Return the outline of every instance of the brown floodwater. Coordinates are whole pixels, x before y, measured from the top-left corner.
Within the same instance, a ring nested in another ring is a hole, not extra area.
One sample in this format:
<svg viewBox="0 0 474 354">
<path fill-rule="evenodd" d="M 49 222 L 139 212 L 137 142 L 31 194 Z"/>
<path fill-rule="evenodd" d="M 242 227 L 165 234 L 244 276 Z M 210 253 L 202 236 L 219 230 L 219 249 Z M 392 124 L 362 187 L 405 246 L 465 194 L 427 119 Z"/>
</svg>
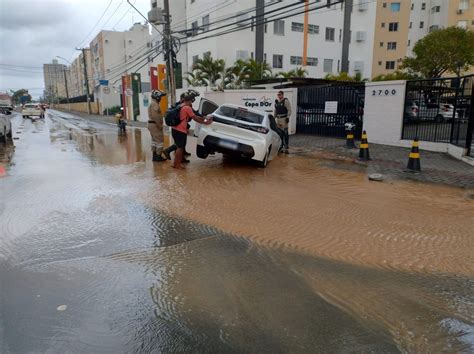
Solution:
<svg viewBox="0 0 474 354">
<path fill-rule="evenodd" d="M 129 129 L 126 135 L 119 135 L 113 126 L 88 122 L 68 114 L 52 112 L 43 123 L 15 119 L 15 131 L 22 131 L 14 147 L 0 148 L 1 163 L 7 166 L 7 176 L 0 179 L 0 266 L 0 352 L 62 352 L 326 352 L 370 351 L 381 352 L 465 352 L 474 351 L 474 201 L 464 189 L 402 181 L 370 182 L 359 167 L 347 161 L 336 161 L 333 169 L 322 158 L 297 154 L 278 157 L 265 169 L 216 155 L 200 161 L 193 155 L 186 171 L 174 171 L 168 163 L 151 163 L 149 133 L 143 129 Z M 55 310 L 61 305 L 69 306 L 63 313 Z M 190 139 L 188 150 L 193 152 L 194 139 Z"/>
</svg>

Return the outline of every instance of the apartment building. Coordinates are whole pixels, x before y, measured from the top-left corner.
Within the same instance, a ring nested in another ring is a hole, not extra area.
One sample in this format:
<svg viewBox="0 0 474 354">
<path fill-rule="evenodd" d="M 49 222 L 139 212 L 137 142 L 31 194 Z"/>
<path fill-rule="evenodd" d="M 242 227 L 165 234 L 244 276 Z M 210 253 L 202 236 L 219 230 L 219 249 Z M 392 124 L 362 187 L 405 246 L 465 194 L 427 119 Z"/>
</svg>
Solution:
<svg viewBox="0 0 474 354">
<path fill-rule="evenodd" d="M 67 66 L 63 64 L 59 64 L 58 60 L 54 59 L 51 63 L 47 64 L 43 64 L 44 86 L 45 87 L 44 94 L 45 99 L 49 100 L 53 100 L 59 98 L 66 98 L 68 93 L 66 85 L 70 80 L 70 72 Z"/>
<path fill-rule="evenodd" d="M 120 97 L 122 76 L 133 73 L 140 73 L 140 81 L 144 91 L 149 91 L 150 81 L 150 75 L 149 68 L 156 51 L 148 25 L 143 25 L 139 23 L 135 23 L 129 30 L 121 32 L 103 30 L 90 42 L 91 60 L 91 81 L 94 88 L 94 94 L 101 105 L 101 109 L 104 109 L 122 104 Z M 105 93 L 101 88 L 107 80 L 109 89 Z"/>
<path fill-rule="evenodd" d="M 86 48 L 77 58 L 73 60 L 70 66 L 70 73 L 69 92 L 69 97 L 76 97 L 85 95 L 87 94 L 85 83 L 86 85 L 84 66 L 84 60 L 83 53 L 85 53 L 86 61 L 87 78 L 92 79 L 92 68 L 91 53 L 89 48 Z M 93 80 L 89 80 L 89 92 L 93 92 Z"/>
<path fill-rule="evenodd" d="M 431 31 L 451 26 L 474 29 L 474 0 L 347 0 L 342 3 L 336 0 L 330 0 L 331 6 L 326 7 L 327 0 L 310 1 L 310 8 L 320 7 L 313 11 L 309 12 L 307 34 L 304 33 L 304 2 L 291 0 L 265 0 L 265 17 L 267 21 L 278 20 L 265 24 L 264 35 L 264 58 L 274 72 L 287 71 L 302 66 L 304 36 L 307 36 L 308 44 L 306 69 L 310 77 L 323 77 L 329 73 L 336 73 L 348 69 L 349 74 L 361 73 L 364 78 L 371 78 L 378 75 L 391 73 L 398 69 L 403 58 L 412 54 L 413 45 Z M 217 2 L 213 0 L 173 0 L 170 5 L 172 20 L 171 26 L 175 36 L 181 39 L 182 46 L 177 58 L 189 72 L 198 59 L 209 53 L 215 58 L 223 58 L 229 67 L 238 59 L 255 58 L 256 45 L 255 24 L 257 0 L 230 0 Z M 152 6 L 162 7 L 162 0 L 151 0 Z"/>
</svg>

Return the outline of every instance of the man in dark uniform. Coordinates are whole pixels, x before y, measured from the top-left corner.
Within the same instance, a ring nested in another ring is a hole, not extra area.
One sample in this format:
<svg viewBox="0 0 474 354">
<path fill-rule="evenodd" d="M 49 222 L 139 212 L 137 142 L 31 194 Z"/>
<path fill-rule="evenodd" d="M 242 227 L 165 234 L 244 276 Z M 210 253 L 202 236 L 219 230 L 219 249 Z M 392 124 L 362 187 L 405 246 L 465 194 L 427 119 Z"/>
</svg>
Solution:
<svg viewBox="0 0 474 354">
<path fill-rule="evenodd" d="M 281 136 L 282 138 L 282 143 L 281 150 L 286 154 L 290 153 L 288 152 L 289 145 L 289 134 L 288 132 L 289 118 L 291 114 L 291 107 L 290 103 L 288 99 L 284 97 L 283 91 L 279 91 L 277 95 L 278 98 L 275 101 L 275 105 L 274 114 L 278 128 L 283 132 Z"/>
</svg>

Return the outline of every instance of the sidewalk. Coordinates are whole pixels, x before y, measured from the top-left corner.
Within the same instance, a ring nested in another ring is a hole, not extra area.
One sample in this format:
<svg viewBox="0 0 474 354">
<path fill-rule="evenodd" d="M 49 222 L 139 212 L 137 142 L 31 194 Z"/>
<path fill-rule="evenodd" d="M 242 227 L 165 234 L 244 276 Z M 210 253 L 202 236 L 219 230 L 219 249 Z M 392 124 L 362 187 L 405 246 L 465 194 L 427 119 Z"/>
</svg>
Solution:
<svg viewBox="0 0 474 354">
<path fill-rule="evenodd" d="M 81 118 L 90 120 L 98 122 L 103 122 L 110 123 L 115 125 L 116 124 L 116 120 L 114 116 L 97 115 L 74 111 L 65 110 L 61 109 L 54 109 L 54 110 L 63 112 L 73 114 Z M 148 124 L 145 122 L 143 122 L 127 120 L 127 125 L 129 126 L 145 128 Z"/>
<path fill-rule="evenodd" d="M 345 139 L 341 139 L 298 134 L 290 137 L 290 146 L 293 153 L 305 155 L 310 154 L 329 161 L 327 165 L 334 168 L 364 171 L 368 174 L 379 173 L 386 179 L 412 180 L 422 182 L 439 183 L 459 187 L 474 189 L 474 167 L 456 159 L 447 154 L 425 151 L 421 150 L 421 173 L 417 174 L 405 171 L 408 161 L 410 149 L 376 144 L 369 144 L 370 156 L 372 160 L 363 162 L 358 160 L 359 149 L 345 149 Z"/>
</svg>

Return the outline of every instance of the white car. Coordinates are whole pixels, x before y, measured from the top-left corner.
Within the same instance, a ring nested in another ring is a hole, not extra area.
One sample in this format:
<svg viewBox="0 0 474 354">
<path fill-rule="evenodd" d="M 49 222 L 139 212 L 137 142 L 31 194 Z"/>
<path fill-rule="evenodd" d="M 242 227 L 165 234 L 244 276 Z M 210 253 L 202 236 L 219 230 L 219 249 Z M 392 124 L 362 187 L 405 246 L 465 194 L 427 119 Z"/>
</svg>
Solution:
<svg viewBox="0 0 474 354">
<path fill-rule="evenodd" d="M 23 108 L 21 113 L 22 113 L 23 118 L 35 117 L 36 116 L 40 118 L 44 118 L 44 112 L 40 106 L 40 105 L 32 103 L 27 103 L 29 104 L 25 104 Z"/>
<path fill-rule="evenodd" d="M 200 125 L 197 137 L 197 144 L 196 153 L 198 157 L 203 159 L 207 158 L 209 154 L 217 152 L 234 156 L 241 157 L 259 162 L 262 167 L 266 167 L 268 163 L 277 155 L 281 144 L 281 140 L 275 120 L 272 115 L 263 111 L 252 109 L 237 105 L 231 104 L 225 104 L 220 106 L 206 99 L 201 99 L 199 111 L 202 115 L 212 114 L 213 118 L 213 122 L 209 125 Z"/>
<path fill-rule="evenodd" d="M 0 140 L 5 141 L 8 139 L 6 138 L 12 138 L 12 128 L 11 124 L 10 119 L 7 115 L 1 114 L 0 115 Z"/>
</svg>

